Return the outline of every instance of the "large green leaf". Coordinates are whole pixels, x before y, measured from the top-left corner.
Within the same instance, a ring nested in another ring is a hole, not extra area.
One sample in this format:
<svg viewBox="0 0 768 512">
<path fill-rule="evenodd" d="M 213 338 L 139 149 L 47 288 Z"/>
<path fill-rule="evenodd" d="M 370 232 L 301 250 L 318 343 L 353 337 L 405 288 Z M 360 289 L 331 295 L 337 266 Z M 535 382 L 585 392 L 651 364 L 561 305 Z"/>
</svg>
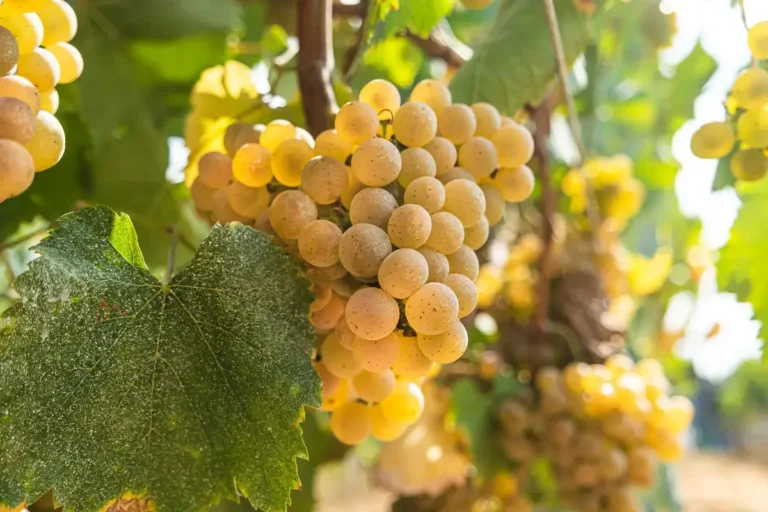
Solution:
<svg viewBox="0 0 768 512">
<path fill-rule="evenodd" d="M 41 255 L 15 285 L 23 300 L 8 312 L 9 324 L 0 334 L 0 500 L 13 504 L 35 498 L 51 487 L 67 510 L 97 511 L 111 499 L 127 493 L 151 497 L 160 511 L 198 511 L 223 498 L 236 499 L 236 489 L 263 511 L 284 510 L 291 490 L 299 485 L 295 457 L 307 455 L 299 428 L 304 404 L 319 406 L 320 382 L 309 359 L 315 335 L 307 317 L 312 295 L 296 261 L 259 232 L 239 224 L 215 228 L 199 249 L 193 261 L 164 286 L 146 268 L 131 219 L 102 206 L 63 216 L 60 226 L 36 248 Z"/>
<path fill-rule="evenodd" d="M 474 57 L 458 71 L 451 84 L 454 100 L 460 103 L 489 102 L 507 114 L 513 114 L 526 103 L 541 101 L 556 73 L 555 55 L 547 27 L 544 5 L 540 0 L 504 0 L 494 24 L 487 29 L 487 39 L 476 48 Z M 589 36 L 587 16 L 576 9 L 572 0 L 555 2 L 568 63 L 573 62 L 586 46 Z"/>
<path fill-rule="evenodd" d="M 454 0 L 399 0 L 399 9 L 390 11 L 386 18 L 385 29 L 387 35 L 393 35 L 403 30 L 408 29 L 414 33 L 422 37 L 427 37 L 431 31 L 441 19 L 448 15 L 452 10 L 454 6 Z"/>
</svg>

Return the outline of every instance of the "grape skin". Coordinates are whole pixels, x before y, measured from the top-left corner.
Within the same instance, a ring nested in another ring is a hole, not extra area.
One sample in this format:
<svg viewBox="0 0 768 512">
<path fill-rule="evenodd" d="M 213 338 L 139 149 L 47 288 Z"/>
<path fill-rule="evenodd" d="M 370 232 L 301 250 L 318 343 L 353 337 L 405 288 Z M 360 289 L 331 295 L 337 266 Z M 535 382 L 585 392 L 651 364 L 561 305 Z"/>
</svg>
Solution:
<svg viewBox="0 0 768 512">
<path fill-rule="evenodd" d="M 424 149 L 428 151 L 432 156 L 436 165 L 436 176 L 440 176 L 452 170 L 457 163 L 457 150 L 453 143 L 447 139 L 437 136 L 431 142 L 424 146 Z"/>
<path fill-rule="evenodd" d="M 69 4 L 62 0 L 53 0 L 37 11 L 44 28 L 44 32 L 42 44 L 46 46 L 61 42 L 68 42 L 72 40 L 77 33 L 78 25 L 78 21 L 75 12 Z"/>
<path fill-rule="evenodd" d="M 362 370 L 355 360 L 352 351 L 345 348 L 340 344 L 334 331 L 326 336 L 321 347 L 322 361 L 328 371 L 340 378 L 351 378 L 361 372 Z"/>
<path fill-rule="evenodd" d="M 59 83 L 61 75 L 61 69 L 58 62 L 52 53 L 46 49 L 37 47 L 30 53 L 20 56 L 17 67 L 17 74 L 28 79 L 41 92 L 46 92 L 52 90 Z"/>
<path fill-rule="evenodd" d="M 283 120 L 276 120 L 267 124 L 260 135 L 259 144 L 266 148 L 273 154 L 281 143 L 285 141 L 297 138 L 298 134 L 297 129 L 294 125 L 287 121 Z"/>
<path fill-rule="evenodd" d="M 0 76 L 8 75 L 16 65 L 19 58 L 19 46 L 17 40 L 7 28 L 0 26 Z"/>
<path fill-rule="evenodd" d="M 383 260 L 392 252 L 390 240 L 386 233 L 380 228 L 371 224 L 355 224 L 342 234 L 339 246 L 339 255 L 341 263 L 352 275 L 363 278 L 372 278 L 376 276 Z"/>
<path fill-rule="evenodd" d="M 478 301 L 478 294 L 476 286 L 470 278 L 465 275 L 456 273 L 450 273 L 442 282 L 454 292 L 458 300 L 459 306 L 459 318 L 463 318 L 471 314 L 476 309 Z"/>
<path fill-rule="evenodd" d="M 274 199 L 270 207 L 269 214 L 269 218 L 271 226 L 280 237 L 286 240 L 294 240 L 298 239 L 301 229 L 307 224 L 317 219 L 318 212 L 315 203 L 303 192 L 296 190 L 287 190 L 277 195 Z"/>
<path fill-rule="evenodd" d="M 483 102 L 472 104 L 471 108 L 475 116 L 477 125 L 474 135 L 478 137 L 490 138 L 501 126 L 501 116 L 497 109 L 491 104 Z"/>
<path fill-rule="evenodd" d="M 527 199 L 532 193 L 534 188 L 535 180 L 533 173 L 529 167 L 525 166 L 514 168 L 502 168 L 496 175 L 494 179 L 494 184 L 501 193 L 505 201 L 513 203 L 521 202 Z"/>
<path fill-rule="evenodd" d="M 368 407 L 357 402 L 348 402 L 334 411 L 331 416 L 330 423 L 331 431 L 338 440 L 347 445 L 356 445 L 362 442 L 370 433 L 371 428 L 370 421 L 368 414 Z"/>
<path fill-rule="evenodd" d="M 418 290 L 426 283 L 429 276 L 429 267 L 425 258 L 417 250 L 405 248 L 392 252 L 383 262 L 378 273 L 378 280 L 382 289 L 396 299 L 406 299 Z"/>
<path fill-rule="evenodd" d="M 759 109 L 744 112 L 739 118 L 737 124 L 737 129 L 738 137 L 741 142 L 741 149 L 754 148 L 764 148 L 768 146 L 768 110 L 764 107 Z"/>
<path fill-rule="evenodd" d="M 312 158 L 305 166 L 301 175 L 301 188 L 316 204 L 325 205 L 331 204 L 338 200 L 349 185 L 349 177 L 345 166 L 334 158 L 323 156 Z"/>
<path fill-rule="evenodd" d="M 751 52 L 754 58 L 760 60 L 768 59 L 768 22 L 763 21 L 756 24 L 749 29 L 748 36 L 748 44 Z"/>
<path fill-rule="evenodd" d="M 400 337 L 397 332 L 393 332 L 383 338 L 376 340 L 367 340 L 362 338 L 356 337 L 354 339 L 353 351 L 356 362 L 365 370 L 372 372 L 381 372 L 391 367 L 397 359 L 400 352 Z"/>
<path fill-rule="evenodd" d="M 754 181 L 759 180 L 765 175 L 768 168 L 768 160 L 761 149 L 743 149 L 736 152 L 731 161 L 731 169 L 734 176 L 738 179 L 744 181 Z"/>
<path fill-rule="evenodd" d="M 212 211 L 213 205 L 213 196 L 216 190 L 206 186 L 198 176 L 195 180 L 190 188 L 190 194 L 198 210 L 206 212 Z"/>
<path fill-rule="evenodd" d="M 398 357 L 392 366 L 393 371 L 401 378 L 410 379 L 415 379 L 422 378 L 429 374 L 432 367 L 432 361 L 423 354 L 419 348 L 416 337 L 405 336 L 401 336 L 400 341 L 400 351 Z"/>
<path fill-rule="evenodd" d="M 396 180 L 402 167 L 402 158 L 395 145 L 386 139 L 376 138 L 364 141 L 353 153 L 351 165 L 352 172 L 359 181 L 371 187 L 381 187 L 389 184 Z"/>
<path fill-rule="evenodd" d="M 273 174 L 276 180 L 287 187 L 299 187 L 302 183 L 302 173 L 305 167 L 314 156 L 314 152 L 308 143 L 299 139 L 289 139 L 280 143 L 272 155 L 270 163 Z"/>
<path fill-rule="evenodd" d="M 388 225 L 387 232 L 392 243 L 399 248 L 407 248 L 416 249 L 425 244 L 428 240 L 432 231 L 432 220 L 428 212 L 420 206 L 413 204 L 406 204 L 399 207 L 395 210 L 390 218 Z"/>
<path fill-rule="evenodd" d="M 302 257 L 306 261 L 312 265 L 319 267 L 328 267 L 333 265 L 339 261 L 338 249 L 342 231 L 336 224 L 326 220 L 316 220 L 306 225 L 301 229 L 298 240 L 299 250 Z"/>
<path fill-rule="evenodd" d="M 322 331 L 326 331 L 334 328 L 344 315 L 346 303 L 344 299 L 336 293 L 332 293 L 327 305 L 320 310 L 312 312 L 310 316 L 310 320 L 317 330 Z"/>
<path fill-rule="evenodd" d="M 60 102 L 59 95 L 55 88 L 40 95 L 40 108 L 52 114 L 56 114 L 58 110 Z"/>
<path fill-rule="evenodd" d="M 450 274 L 460 274 L 464 275 L 474 282 L 477 278 L 479 273 L 479 262 L 476 252 L 466 245 L 462 245 L 457 251 L 447 256 L 449 263 Z"/>
<path fill-rule="evenodd" d="M 532 135 L 525 127 L 518 125 L 514 125 L 505 128 L 501 128 L 492 135 L 491 141 L 496 148 L 498 157 L 498 163 L 500 167 L 517 167 L 527 164 L 533 156 L 534 146 L 534 141 Z"/>
<path fill-rule="evenodd" d="M 422 353 L 431 361 L 440 364 L 447 364 L 452 363 L 459 359 L 465 352 L 468 344 L 468 335 L 465 327 L 459 320 L 455 320 L 453 324 L 446 332 L 436 335 L 432 335 L 418 334 L 418 345 Z"/>
<path fill-rule="evenodd" d="M 400 315 L 398 304 L 390 295 L 378 288 L 362 288 L 353 294 L 348 301 L 345 315 L 350 328 L 357 337 L 367 340 L 379 340 L 391 334 L 397 326 Z"/>
<path fill-rule="evenodd" d="M 20 144 L 25 145 L 31 141 L 35 133 L 36 120 L 33 112 L 24 102 L 16 98 L 8 97 L 0 97 L 0 139 L 14 140 Z"/>
<path fill-rule="evenodd" d="M 768 103 L 768 71 L 762 69 L 753 67 L 748 69 L 740 74 L 735 81 L 732 91 L 732 95 L 740 106 L 748 110 L 757 109 Z"/>
<path fill-rule="evenodd" d="M 459 151 L 459 165 L 468 171 L 478 180 L 489 177 L 499 165 L 498 154 L 497 150 L 493 143 L 487 139 L 482 137 L 472 137 L 466 143 L 462 145 Z"/>
<path fill-rule="evenodd" d="M 248 143 L 259 143 L 261 134 L 266 127 L 263 125 L 255 125 L 248 123 L 232 123 L 227 129 L 224 136 L 224 144 L 226 152 L 230 157 L 234 157 L 238 149 Z"/>
<path fill-rule="evenodd" d="M 349 210 L 350 216 L 350 220 L 353 225 L 364 223 L 371 224 L 385 230 L 392 214 L 398 206 L 397 200 L 386 190 L 379 188 L 364 188 L 357 193 L 352 200 Z"/>
<path fill-rule="evenodd" d="M 314 150 L 315 156 L 326 156 L 334 158 L 343 163 L 346 162 L 347 158 L 354 152 L 354 146 L 342 138 L 334 128 L 323 132 L 316 138 Z"/>
<path fill-rule="evenodd" d="M 703 125 L 695 132 L 691 140 L 691 149 L 694 155 L 700 158 L 721 158 L 730 153 L 736 141 L 735 136 L 729 123 L 711 122 Z"/>
<path fill-rule="evenodd" d="M 485 216 L 488 222 L 488 224 L 492 226 L 498 224 L 504 217 L 506 206 L 504 199 L 500 191 L 493 184 L 484 183 L 480 185 L 480 187 L 484 194 L 486 199 L 486 207 Z"/>
<path fill-rule="evenodd" d="M 35 171 L 34 162 L 28 151 L 22 145 L 15 141 L 11 140 L 0 140 L 0 203 L 10 198 L 18 195 L 27 190 L 32 183 L 35 175 Z"/>
<path fill-rule="evenodd" d="M 75 47 L 68 43 L 62 42 L 46 46 L 46 49 L 52 53 L 59 65 L 60 69 L 60 78 L 58 83 L 63 84 L 68 84 L 73 82 L 81 76 L 84 68 L 84 61 L 82 55 Z"/>
<path fill-rule="evenodd" d="M 443 254 L 435 250 L 426 247 L 422 247 L 417 250 L 424 257 L 427 262 L 429 270 L 428 282 L 443 282 L 449 273 L 449 265 L 447 257 Z"/>
<path fill-rule="evenodd" d="M 420 387 L 416 383 L 405 381 L 401 381 L 396 384 L 395 390 L 381 403 L 382 412 L 387 419 L 393 422 L 412 424 L 416 422 L 420 417 L 424 409 L 424 396 Z"/>
<path fill-rule="evenodd" d="M 384 442 L 391 442 L 398 438 L 404 433 L 408 426 L 406 423 L 392 421 L 385 416 L 381 405 L 377 405 L 369 408 L 369 414 L 371 425 L 371 434 L 378 440 Z"/>
<path fill-rule="evenodd" d="M 411 296 L 407 301 L 405 311 L 407 320 L 413 329 L 418 333 L 432 335 L 441 334 L 450 328 L 454 320 L 458 319 L 459 307 L 458 299 L 449 287 L 441 283 L 428 283 Z"/>
<path fill-rule="evenodd" d="M 438 179 L 445 185 L 453 181 L 461 179 L 466 180 L 473 182 L 477 181 L 475 177 L 470 173 L 462 168 L 458 167 L 454 167 L 448 172 L 438 176 Z"/>
<path fill-rule="evenodd" d="M 271 196 L 266 187 L 256 188 L 248 187 L 239 182 L 233 181 L 228 188 L 228 201 L 233 210 L 240 215 L 249 218 L 254 218 L 263 212 L 268 210 Z"/>
<path fill-rule="evenodd" d="M 474 114 L 468 106 L 461 104 L 454 104 L 445 108 L 440 115 L 438 123 L 439 134 L 454 144 L 459 146 L 465 143 L 474 135 L 477 126 Z"/>
<path fill-rule="evenodd" d="M 42 43 L 44 30 L 43 25 L 38 15 L 34 13 L 27 13 L 23 14 L 18 14 L 0 18 L 0 24 L 10 32 L 17 41 L 18 51 L 20 57 L 32 53 Z"/>
<path fill-rule="evenodd" d="M 459 179 L 449 182 L 445 187 L 445 200 L 444 209 L 457 217 L 465 228 L 469 228 L 479 223 L 485 212 L 486 206 L 485 196 L 478 185 L 468 180 Z"/>
<path fill-rule="evenodd" d="M 237 152 L 232 162 L 232 168 L 235 178 L 242 183 L 248 186 L 256 188 L 266 186 L 272 179 L 273 175 L 271 169 L 271 153 L 269 149 L 260 144 L 253 143 L 242 146 Z"/>
<path fill-rule="evenodd" d="M 227 185 L 233 179 L 233 166 L 232 161 L 227 155 L 217 152 L 210 152 L 203 155 L 198 162 L 199 173 L 198 177 L 203 184 L 212 189 L 218 189 Z"/>
<path fill-rule="evenodd" d="M 468 246 L 473 250 L 476 251 L 482 248 L 488 240 L 490 227 L 487 217 L 483 216 L 478 224 L 469 228 L 465 229 L 465 235 L 464 244 Z"/>
<path fill-rule="evenodd" d="M 437 132 L 438 121 L 434 111 L 427 105 L 423 103 L 411 101 L 403 105 L 396 113 L 393 122 L 393 131 L 396 138 L 399 142 L 409 147 L 420 147 L 424 146 L 434 139 Z"/>
<path fill-rule="evenodd" d="M 229 185 L 215 191 L 212 198 L 212 212 L 216 220 L 223 225 L 232 222 L 244 222 L 248 220 L 247 218 L 237 213 L 231 206 L 229 202 Z"/>
<path fill-rule="evenodd" d="M 40 111 L 36 117 L 35 132 L 32 140 L 25 145 L 33 159 L 36 172 L 42 172 L 56 165 L 61 159 L 65 151 L 66 140 L 64 130 L 57 118 L 48 112 L 44 111 Z"/>
<path fill-rule="evenodd" d="M 403 187 L 406 188 L 415 180 L 422 177 L 434 177 L 437 173 L 435 160 L 432 156 L 426 149 L 417 147 L 405 149 L 401 154 L 402 160 L 402 167 L 397 179 L 398 183 Z"/>
<path fill-rule="evenodd" d="M 464 229 L 460 220 L 455 216 L 448 212 L 439 212 L 431 216 L 432 224 L 431 233 L 425 244 L 429 248 L 433 249 L 446 255 L 452 254 L 461 248 L 464 241 Z"/>
<path fill-rule="evenodd" d="M 360 91 L 359 96 L 360 101 L 372 107 L 379 115 L 380 119 L 389 119 L 397 111 L 401 104 L 401 100 L 399 92 L 395 86 L 389 81 L 381 79 L 374 79 L 366 84 Z M 389 110 L 389 113 L 384 111 Z"/>
<path fill-rule="evenodd" d="M 18 76 L 7 76 L 5 77 L 0 77 L 0 97 L 11 97 L 19 99 L 29 106 L 36 117 L 40 110 L 40 94 L 31 82 L 25 78 Z"/>
<path fill-rule="evenodd" d="M 449 88 L 436 80 L 432 79 L 425 79 L 418 83 L 414 88 L 410 97 L 410 102 L 419 102 L 427 105 L 439 116 L 444 108 L 452 104 L 452 96 Z"/>
<path fill-rule="evenodd" d="M 354 146 L 358 146 L 367 140 L 375 138 L 379 128 L 379 118 L 377 112 L 367 104 L 360 102 L 350 102 L 341 107 L 335 119 L 335 128 L 339 136 L 346 142 Z"/>
<path fill-rule="evenodd" d="M 369 372 L 364 370 L 353 377 L 352 384 L 359 397 L 369 403 L 378 403 L 385 399 L 395 388 L 395 376 L 393 372 L 387 369 L 380 372 Z"/>
<path fill-rule="evenodd" d="M 413 181 L 406 189 L 404 195 L 404 202 L 407 204 L 416 204 L 422 207 L 430 214 L 436 213 L 443 209 L 446 198 L 445 187 L 440 181 L 432 177 L 424 176 Z"/>
</svg>

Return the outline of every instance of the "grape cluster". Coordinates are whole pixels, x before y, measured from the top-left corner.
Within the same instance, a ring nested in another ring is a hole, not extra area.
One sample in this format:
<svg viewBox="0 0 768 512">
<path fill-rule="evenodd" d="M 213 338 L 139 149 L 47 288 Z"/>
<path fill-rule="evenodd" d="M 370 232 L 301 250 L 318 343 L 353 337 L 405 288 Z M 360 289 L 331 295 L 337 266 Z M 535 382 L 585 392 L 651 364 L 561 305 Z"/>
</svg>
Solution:
<svg viewBox="0 0 768 512">
<path fill-rule="evenodd" d="M 748 33 L 748 44 L 753 57 L 754 65 L 740 74 L 733 85 L 727 105 L 729 112 L 728 119 L 724 122 L 709 122 L 700 127 L 694 134 L 691 141 L 691 149 L 694 155 L 708 159 L 719 159 L 725 157 L 733 152 L 730 163 L 730 169 L 736 179 L 746 181 L 760 180 L 768 170 L 768 158 L 765 153 L 768 148 L 768 72 L 760 66 L 760 61 L 768 59 L 768 20 L 753 26 Z"/>
<path fill-rule="evenodd" d="M 472 313 L 477 303 L 478 250 L 487 242 L 490 227 L 502 220 L 506 202 L 520 202 L 532 194 L 534 175 L 526 165 L 534 153 L 531 132 L 485 103 L 471 105 L 453 104 L 449 89 L 434 79 L 417 83 L 408 102 L 401 104 L 400 92 L 388 81 L 374 80 L 361 89 L 359 100 L 343 105 L 335 119 L 335 129 L 324 131 L 314 140 L 307 132 L 286 121 L 273 121 L 265 126 L 237 123 L 230 125 L 223 138 L 227 153 L 211 152 L 202 156 L 190 191 L 199 211 L 218 222 L 241 221 L 274 235 L 276 241 L 304 262 L 317 294 L 309 315 L 320 337 L 316 367 L 324 382 L 324 409 L 333 411 L 330 428 L 341 441 L 354 445 L 372 434 L 380 440 L 393 440 L 420 416 L 424 402 L 418 382 L 434 371 L 435 365 L 451 363 L 461 357 L 468 344 L 467 332 L 460 319 Z"/>
<path fill-rule="evenodd" d="M 509 458 L 518 464 L 517 476 L 524 481 L 532 460 L 541 457 L 547 459 L 557 477 L 562 505 L 581 512 L 631 512 L 643 510 L 633 496 L 633 489 L 650 487 L 654 482 L 657 462 L 667 463 L 679 460 L 685 450 L 679 436 L 690 426 L 694 412 L 691 402 L 683 396 L 668 397 L 669 385 L 658 362 L 647 358 L 634 365 L 631 359 L 621 354 L 608 359 L 604 365 L 571 364 L 562 371 L 551 367 L 542 368 L 535 377 L 536 399 L 510 399 L 502 403 L 498 411 L 502 447 Z"/>
<path fill-rule="evenodd" d="M 74 82 L 83 72 L 83 58 L 77 49 L 69 43 L 77 32 L 77 18 L 71 6 L 65 0 L 5 0 L 0 6 L 0 203 L 25 191 L 32 184 L 35 174 L 53 167 L 62 158 L 65 147 L 65 135 L 61 125 L 54 115 L 59 107 L 59 98 L 55 86 Z"/>
</svg>

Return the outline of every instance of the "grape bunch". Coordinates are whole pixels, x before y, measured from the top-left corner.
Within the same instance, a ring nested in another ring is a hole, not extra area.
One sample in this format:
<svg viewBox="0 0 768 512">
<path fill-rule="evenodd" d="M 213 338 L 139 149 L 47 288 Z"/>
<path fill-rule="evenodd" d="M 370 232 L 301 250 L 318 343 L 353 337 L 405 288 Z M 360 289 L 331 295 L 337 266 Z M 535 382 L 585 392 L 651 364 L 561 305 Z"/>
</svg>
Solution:
<svg viewBox="0 0 768 512">
<path fill-rule="evenodd" d="M 25 191 L 32 183 L 36 172 L 42 172 L 56 165 L 62 157 L 65 149 L 65 136 L 63 128 L 54 115 L 60 105 L 56 85 L 72 83 L 82 74 L 84 62 L 80 52 L 69 43 L 77 32 L 77 18 L 71 6 L 65 0 L 5 0 L 0 6 L 0 203 Z"/>
<path fill-rule="evenodd" d="M 551 367 L 542 368 L 535 377 L 535 397 L 528 400 L 518 397 L 504 401 L 498 409 L 498 421 L 501 431 L 501 444 L 507 457 L 517 464 L 517 477 L 523 487 L 532 462 L 540 457 L 546 460 L 557 478 L 561 501 L 564 506 L 582 512 L 633 512 L 643 510 L 634 498 L 634 490 L 651 487 L 654 482 L 657 464 L 676 462 L 685 451 L 680 437 L 690 425 L 694 412 L 692 403 L 683 396 L 668 397 L 669 385 L 658 362 L 649 358 L 635 364 L 625 355 L 614 355 L 602 365 L 571 364 L 562 370 Z"/>
<path fill-rule="evenodd" d="M 274 235 L 276 241 L 305 263 L 316 297 L 309 314 L 319 336 L 316 367 L 324 382 L 324 409 L 332 412 L 331 429 L 340 441 L 356 445 L 370 434 L 385 441 L 394 439 L 419 418 L 425 401 L 418 383 L 436 371 L 437 365 L 452 363 L 463 355 L 469 340 L 461 319 L 473 312 L 477 303 L 478 250 L 487 242 L 490 227 L 502 221 L 506 202 L 524 201 L 533 191 L 534 176 L 527 164 L 534 152 L 531 132 L 486 103 L 453 105 L 449 89 L 433 79 L 417 83 L 408 102 L 402 103 L 398 88 L 384 80 L 374 80 L 363 87 L 357 100 L 340 107 L 334 127 L 312 138 L 307 132 L 282 119 L 263 126 L 235 122 L 227 128 L 223 141 L 226 152 L 210 152 L 202 156 L 190 191 L 197 208 L 213 222 L 241 221 Z"/>
<path fill-rule="evenodd" d="M 707 159 L 719 159 L 731 155 L 730 168 L 735 179 L 746 181 L 758 181 L 768 172 L 768 158 L 765 153 L 768 148 L 768 73 L 761 65 L 761 61 L 768 59 L 768 20 L 753 26 L 748 33 L 748 43 L 753 59 L 753 66 L 742 72 L 735 81 L 727 103 L 728 111 L 727 121 L 721 122 L 709 122 L 700 127 L 694 134 L 691 141 L 691 149 L 694 155 Z"/>
</svg>

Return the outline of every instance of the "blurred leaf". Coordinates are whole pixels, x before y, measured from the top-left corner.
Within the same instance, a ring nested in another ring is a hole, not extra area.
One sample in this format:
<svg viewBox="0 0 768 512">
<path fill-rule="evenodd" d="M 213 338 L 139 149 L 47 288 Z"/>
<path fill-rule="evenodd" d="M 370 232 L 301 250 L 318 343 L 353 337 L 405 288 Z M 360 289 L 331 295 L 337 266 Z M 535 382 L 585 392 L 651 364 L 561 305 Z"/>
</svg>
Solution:
<svg viewBox="0 0 768 512">
<path fill-rule="evenodd" d="M 500 9 L 494 25 L 487 28 L 487 39 L 477 47 L 473 58 L 458 71 L 451 84 L 454 102 L 468 104 L 483 101 L 493 104 L 503 113 L 513 115 L 527 102 L 536 103 L 542 99 L 556 73 L 554 52 L 548 31 L 543 3 L 539 0 L 505 0 Z M 572 1 L 564 1 L 557 4 L 557 12 L 568 62 L 572 63 L 584 49 L 589 39 L 588 16 L 577 11 Z"/>
<path fill-rule="evenodd" d="M 187 84 L 195 82 L 203 70 L 212 65 L 225 60 L 226 52 L 226 34 L 204 34 L 168 41 L 154 41 L 146 40 L 131 42 L 130 47 L 130 52 L 137 65 L 137 75 L 145 82 L 153 83 L 158 82 L 167 82 Z"/>
<path fill-rule="evenodd" d="M 261 51 L 264 58 L 271 59 L 285 52 L 288 48 L 288 35 L 285 29 L 279 25 L 271 25 L 263 33 L 260 41 Z"/>
<path fill-rule="evenodd" d="M 718 163 L 715 176 L 713 183 L 713 190 L 716 191 L 729 187 L 733 187 L 736 183 L 736 179 L 731 170 L 731 161 L 733 157 L 738 150 L 739 146 L 735 143 L 733 150 L 727 155 L 719 160 Z"/>
<path fill-rule="evenodd" d="M 401 37 L 389 37 L 374 44 L 366 51 L 359 70 L 354 78 L 353 88 L 359 90 L 367 82 L 376 78 L 385 78 L 401 88 L 408 87 L 413 83 L 423 63 L 423 53 L 408 39 Z"/>
<path fill-rule="evenodd" d="M 665 114 L 662 118 L 672 132 L 678 129 L 684 122 L 693 117 L 694 111 L 694 101 L 717 69 L 717 63 L 698 43 L 690 54 L 678 65 L 672 78 L 667 80 L 668 86 L 662 89 L 653 100 L 664 107 L 661 111 Z"/>
<path fill-rule="evenodd" d="M 391 11 L 386 17 L 385 24 L 385 29 L 388 36 L 396 34 L 406 29 L 422 37 L 427 37 L 438 22 L 452 11 L 454 4 L 454 0 L 399 0 L 399 9 Z"/>
</svg>

